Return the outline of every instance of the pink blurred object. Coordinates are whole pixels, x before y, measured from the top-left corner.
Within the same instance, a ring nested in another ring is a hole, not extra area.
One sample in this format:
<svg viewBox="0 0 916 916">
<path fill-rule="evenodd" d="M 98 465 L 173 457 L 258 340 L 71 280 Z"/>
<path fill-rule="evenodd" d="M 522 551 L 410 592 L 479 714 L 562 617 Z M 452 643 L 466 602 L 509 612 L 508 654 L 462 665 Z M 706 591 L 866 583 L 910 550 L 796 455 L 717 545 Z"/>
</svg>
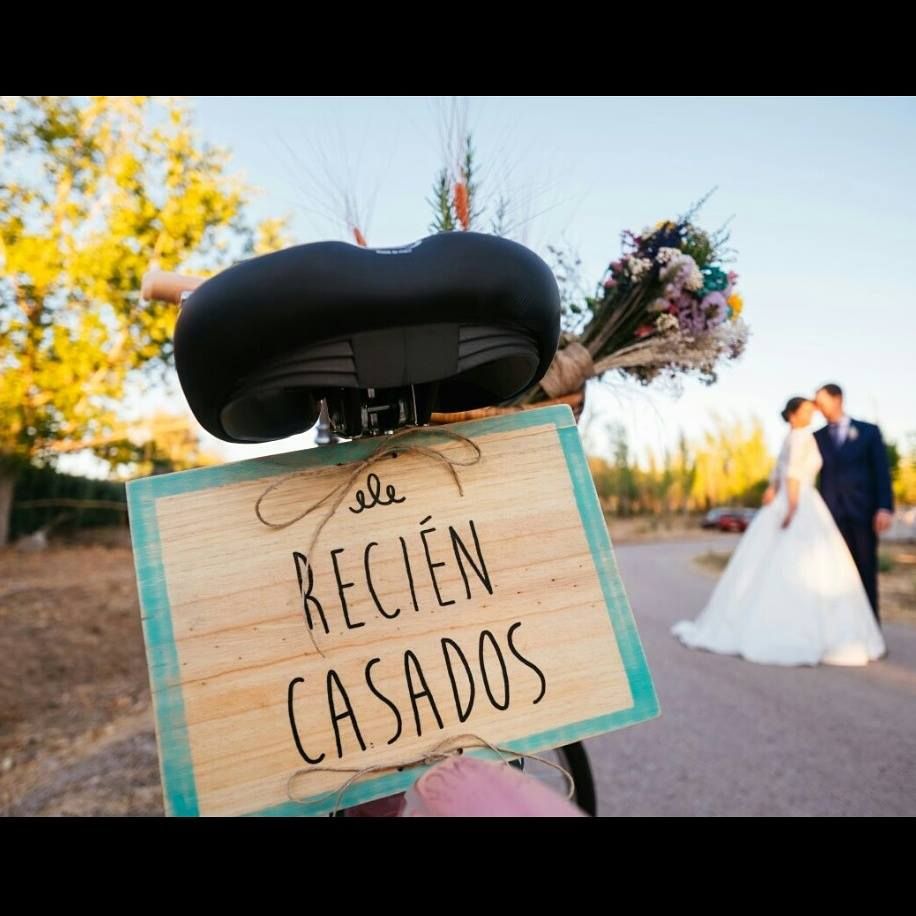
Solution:
<svg viewBox="0 0 916 916">
<path fill-rule="evenodd" d="M 402 817 L 585 817 L 584 812 L 537 780 L 512 767 L 467 756 L 462 756 L 439 763 L 422 776 L 406 794 Z"/>
</svg>

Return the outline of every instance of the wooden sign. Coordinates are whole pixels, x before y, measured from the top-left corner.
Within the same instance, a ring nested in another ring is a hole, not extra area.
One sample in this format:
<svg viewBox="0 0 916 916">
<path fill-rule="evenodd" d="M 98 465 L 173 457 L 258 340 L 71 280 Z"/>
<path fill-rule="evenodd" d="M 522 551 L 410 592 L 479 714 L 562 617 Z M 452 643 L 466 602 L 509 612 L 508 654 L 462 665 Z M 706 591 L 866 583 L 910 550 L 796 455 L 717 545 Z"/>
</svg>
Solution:
<svg viewBox="0 0 916 916">
<path fill-rule="evenodd" d="M 134 481 L 128 485 L 129 506 L 167 812 L 176 815 L 294 815 L 327 813 L 338 803 L 337 791 L 354 772 L 380 767 L 348 788 L 339 801 L 344 807 L 405 790 L 423 771 L 403 763 L 421 758 L 444 739 L 468 736 L 520 753 L 537 752 L 654 717 L 659 707 L 570 409 L 552 407 L 448 427 L 478 444 L 480 460 L 457 470 L 463 496 L 445 463 L 406 448 L 371 465 L 345 488 L 358 465 L 379 447 L 379 440 L 368 440 Z M 339 487 L 344 499 L 322 527 L 320 510 L 280 530 L 266 526 L 255 514 L 258 498 L 265 520 L 291 518 Z M 431 431 L 409 439 L 456 461 L 467 460 L 469 446 Z"/>
</svg>

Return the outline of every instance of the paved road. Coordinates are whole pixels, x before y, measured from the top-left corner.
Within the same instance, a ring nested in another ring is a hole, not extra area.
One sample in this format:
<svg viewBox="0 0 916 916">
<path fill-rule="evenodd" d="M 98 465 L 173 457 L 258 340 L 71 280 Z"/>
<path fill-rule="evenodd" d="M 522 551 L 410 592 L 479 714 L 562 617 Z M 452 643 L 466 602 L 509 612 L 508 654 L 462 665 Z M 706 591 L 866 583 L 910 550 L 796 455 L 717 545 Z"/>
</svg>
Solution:
<svg viewBox="0 0 916 916">
<path fill-rule="evenodd" d="M 600 815 L 741 815 L 916 815 L 916 629 L 899 625 L 884 627 L 890 657 L 863 669 L 769 667 L 683 648 L 668 632 L 674 621 L 695 616 L 704 604 L 716 580 L 693 565 L 693 557 L 709 549 L 728 549 L 731 537 L 706 542 L 627 545 L 617 548 L 617 558 L 656 684 L 662 710 L 660 719 L 587 742 L 598 784 Z"/>
</svg>

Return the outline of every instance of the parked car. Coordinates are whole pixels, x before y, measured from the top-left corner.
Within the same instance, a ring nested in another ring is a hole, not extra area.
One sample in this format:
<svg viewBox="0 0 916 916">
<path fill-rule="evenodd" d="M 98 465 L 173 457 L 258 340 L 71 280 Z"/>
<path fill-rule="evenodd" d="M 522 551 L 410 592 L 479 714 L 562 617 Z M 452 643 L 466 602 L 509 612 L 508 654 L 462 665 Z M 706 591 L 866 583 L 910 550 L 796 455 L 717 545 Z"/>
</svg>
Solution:
<svg viewBox="0 0 916 916">
<path fill-rule="evenodd" d="M 730 510 L 722 514 L 719 518 L 717 524 L 717 529 L 721 531 L 743 533 L 750 524 L 757 510 L 740 508 L 734 510 Z"/>
<path fill-rule="evenodd" d="M 704 517 L 701 523 L 702 527 L 722 531 L 743 533 L 750 524 L 757 510 L 737 507 L 721 507 L 709 511 Z"/>
<path fill-rule="evenodd" d="M 708 511 L 701 522 L 701 528 L 708 529 L 717 528 L 718 524 L 719 518 L 729 510 L 721 508 L 716 508 Z"/>
</svg>

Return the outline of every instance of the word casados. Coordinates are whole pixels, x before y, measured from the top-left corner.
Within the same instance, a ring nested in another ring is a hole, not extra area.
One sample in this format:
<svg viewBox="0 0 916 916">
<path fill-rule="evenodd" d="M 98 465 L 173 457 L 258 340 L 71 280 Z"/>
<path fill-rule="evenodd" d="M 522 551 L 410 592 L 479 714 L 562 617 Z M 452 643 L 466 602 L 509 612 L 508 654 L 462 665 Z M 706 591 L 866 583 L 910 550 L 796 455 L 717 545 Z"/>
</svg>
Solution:
<svg viewBox="0 0 916 916">
<path fill-rule="evenodd" d="M 443 729 L 449 724 L 467 722 L 479 702 L 500 711 L 508 711 L 511 703 L 540 703 L 547 691 L 547 681 L 543 671 L 520 651 L 516 637 L 523 623 L 514 622 L 504 636 L 505 651 L 495 634 L 487 628 L 480 632 L 475 649 L 470 649 L 449 637 L 440 638 L 440 652 L 422 659 L 412 650 L 407 648 L 397 659 L 374 657 L 366 662 L 360 682 L 347 684 L 333 667 L 327 670 L 322 681 L 309 684 L 304 677 L 294 677 L 288 685 L 287 704 L 291 733 L 299 754 L 310 766 L 322 763 L 330 752 L 330 733 L 320 743 L 313 734 L 309 740 L 322 746 L 306 746 L 299 729 L 296 710 L 302 711 L 304 704 L 327 703 L 328 731 L 332 733 L 338 759 L 358 748 L 362 753 L 383 740 L 390 746 L 405 736 L 423 737 L 424 730 Z M 390 733 L 386 735 L 371 734 L 359 724 L 368 720 L 377 725 L 378 716 L 366 714 L 369 702 L 385 706 L 391 716 Z M 384 693 L 379 684 L 395 680 L 401 689 Z M 521 700 L 517 677 L 520 673 L 527 675 Z M 443 669 L 448 678 L 449 688 L 444 687 Z M 430 685 L 439 684 L 438 696 Z"/>
</svg>

